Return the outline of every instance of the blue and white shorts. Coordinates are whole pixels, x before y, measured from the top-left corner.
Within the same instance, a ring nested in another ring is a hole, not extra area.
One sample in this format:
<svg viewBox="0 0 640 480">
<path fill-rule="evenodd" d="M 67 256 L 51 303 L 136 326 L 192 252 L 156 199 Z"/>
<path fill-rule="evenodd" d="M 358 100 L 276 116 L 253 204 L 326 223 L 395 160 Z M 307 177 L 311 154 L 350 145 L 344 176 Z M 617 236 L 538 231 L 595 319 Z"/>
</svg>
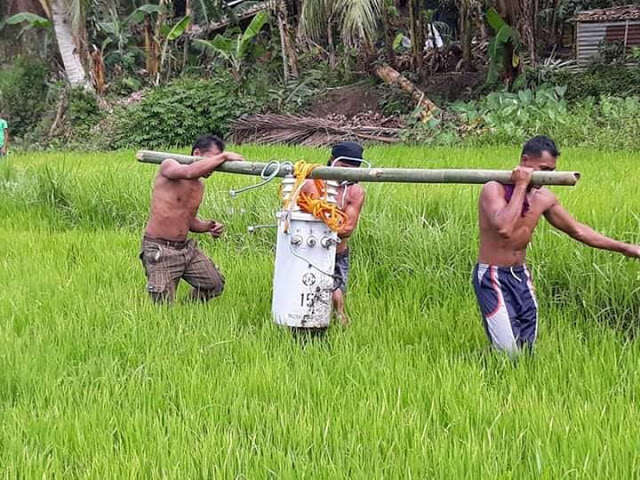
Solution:
<svg viewBox="0 0 640 480">
<path fill-rule="evenodd" d="M 477 264 L 474 269 L 472 281 L 481 313 L 486 333 L 491 343 L 497 348 L 511 354 L 516 353 L 523 347 L 533 347 L 537 336 L 538 308 L 535 292 L 529 270 L 525 265 L 510 267 L 502 267 L 483 264 Z"/>
</svg>

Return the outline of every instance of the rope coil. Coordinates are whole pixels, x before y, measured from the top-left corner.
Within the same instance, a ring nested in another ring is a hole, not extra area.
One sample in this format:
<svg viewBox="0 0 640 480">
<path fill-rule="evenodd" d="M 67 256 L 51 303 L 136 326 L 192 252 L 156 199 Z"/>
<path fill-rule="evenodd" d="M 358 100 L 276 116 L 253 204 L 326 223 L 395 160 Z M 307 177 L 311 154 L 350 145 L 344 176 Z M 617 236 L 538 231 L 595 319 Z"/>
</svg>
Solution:
<svg viewBox="0 0 640 480">
<path fill-rule="evenodd" d="M 319 179 L 314 179 L 314 184 L 319 194 L 319 198 L 314 198 L 311 196 L 301 192 L 305 182 L 311 174 L 313 170 L 321 165 L 307 163 L 303 161 L 297 161 L 294 166 L 294 173 L 295 181 L 291 193 L 284 201 L 284 209 L 290 211 L 295 203 L 305 212 L 311 214 L 316 218 L 322 221 L 333 231 L 339 231 L 342 226 L 346 224 L 348 218 L 345 212 L 336 205 L 328 201 L 328 194 L 325 182 Z"/>
</svg>

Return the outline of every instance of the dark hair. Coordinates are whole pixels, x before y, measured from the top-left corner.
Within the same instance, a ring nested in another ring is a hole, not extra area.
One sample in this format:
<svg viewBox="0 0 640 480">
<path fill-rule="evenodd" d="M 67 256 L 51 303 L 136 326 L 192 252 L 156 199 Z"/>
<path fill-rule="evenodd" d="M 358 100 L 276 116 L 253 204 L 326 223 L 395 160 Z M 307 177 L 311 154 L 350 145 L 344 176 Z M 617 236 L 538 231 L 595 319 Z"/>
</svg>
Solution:
<svg viewBox="0 0 640 480">
<path fill-rule="evenodd" d="M 193 155 L 195 150 L 198 149 L 202 152 L 206 152 L 214 145 L 222 152 L 224 151 L 225 145 L 223 141 L 218 136 L 211 134 L 206 134 L 198 137 L 192 146 L 191 155 Z"/>
<path fill-rule="evenodd" d="M 538 157 L 545 151 L 549 152 L 554 158 L 560 156 L 560 152 L 557 148 L 556 144 L 551 138 L 544 136 L 535 136 L 526 142 L 524 146 L 522 151 L 522 155 L 529 155 L 533 156 Z"/>
</svg>

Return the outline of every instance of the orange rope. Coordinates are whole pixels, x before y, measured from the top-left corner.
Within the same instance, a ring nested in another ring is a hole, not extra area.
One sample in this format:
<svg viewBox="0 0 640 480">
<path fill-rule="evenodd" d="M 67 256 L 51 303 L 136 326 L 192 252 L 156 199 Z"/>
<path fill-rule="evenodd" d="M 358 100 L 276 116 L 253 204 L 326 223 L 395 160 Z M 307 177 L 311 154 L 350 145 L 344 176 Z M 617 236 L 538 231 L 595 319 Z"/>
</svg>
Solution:
<svg viewBox="0 0 640 480">
<path fill-rule="evenodd" d="M 320 198 L 313 198 L 303 192 L 297 199 L 293 198 L 302 185 L 307 179 L 311 175 L 312 171 L 320 165 L 314 164 L 308 164 L 303 161 L 298 161 L 294 166 L 294 172 L 295 180 L 291 195 L 283 201 L 285 210 L 290 207 L 292 201 L 297 200 L 297 204 L 304 212 L 309 213 L 321 220 L 333 231 L 337 231 L 347 222 L 348 218 L 345 212 L 327 200 L 327 191 L 325 182 L 319 179 L 314 179 L 314 183 L 316 188 L 319 193 Z"/>
</svg>

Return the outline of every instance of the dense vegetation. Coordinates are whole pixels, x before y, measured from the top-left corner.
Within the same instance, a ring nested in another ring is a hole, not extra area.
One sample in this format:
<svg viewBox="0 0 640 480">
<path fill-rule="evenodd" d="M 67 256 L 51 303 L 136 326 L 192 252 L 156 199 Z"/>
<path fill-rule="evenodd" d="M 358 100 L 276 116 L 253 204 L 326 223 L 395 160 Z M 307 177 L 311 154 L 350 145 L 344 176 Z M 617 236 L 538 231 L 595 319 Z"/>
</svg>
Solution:
<svg viewBox="0 0 640 480">
<path fill-rule="evenodd" d="M 515 365 L 488 350 L 469 279 L 477 248 L 476 209 L 478 186 L 367 185 L 367 204 L 353 242 L 353 272 L 348 304 L 354 324 L 349 328 L 332 327 L 326 341 L 301 345 L 270 321 L 270 301 L 274 232 L 246 233 L 248 224 L 269 223 L 277 205 L 275 184 L 232 200 L 227 191 L 255 180 L 220 174 L 209 178 L 202 217 L 221 219 L 229 233 L 219 242 L 201 236 L 201 245 L 222 268 L 228 281 L 225 295 L 205 307 L 186 303 L 184 288 L 174 308 L 155 308 L 145 297 L 143 272 L 137 256 L 155 167 L 135 163 L 132 151 L 109 154 L 45 154 L 16 156 L 0 167 L 0 256 L 1 268 L 0 337 L 4 368 L 0 371 L 0 471 L 4 476 L 86 478 L 384 478 L 632 478 L 637 470 L 640 415 L 637 406 L 640 348 L 635 338 L 640 310 L 637 286 L 640 264 L 615 254 L 590 250 L 541 224 L 530 253 L 541 306 L 540 338 L 536 355 Z M 638 155 L 565 148 L 560 168 L 580 170 L 584 176 L 576 188 L 554 188 L 563 203 L 581 220 L 610 235 L 638 243 L 640 199 L 635 193 Z M 378 166 L 509 168 L 517 161 L 518 148 L 450 149 L 370 148 L 366 155 Z M 247 147 L 241 150 L 250 159 L 286 158 L 322 162 L 328 152 L 301 148 Z"/>
<path fill-rule="evenodd" d="M 280 0 L 256 15 L 244 16 L 257 2 L 170 1 L 139 3 L 123 0 L 49 1 L 31 6 L 32 11 L 10 16 L 7 9 L 0 35 L 13 39 L 8 54 L 0 50 L 0 111 L 8 119 L 19 148 L 59 148 L 102 149 L 131 146 L 185 145 L 194 134 L 204 131 L 229 132 L 232 122 L 242 115 L 261 112 L 305 112 L 331 88 L 356 82 L 384 89 L 378 110 L 403 117 L 406 140 L 442 144 L 465 143 L 520 143 L 526 135 L 546 130 L 567 143 L 608 148 L 605 138 L 621 126 L 629 131 L 638 123 L 637 99 L 619 100 L 640 95 L 640 50 L 633 51 L 615 42 L 603 44 L 592 65 L 578 69 L 572 59 L 570 18 L 579 10 L 625 4 L 621 1 L 581 0 L 552 0 L 507 2 L 488 0 L 443 0 L 432 2 L 413 0 L 359 0 L 348 2 Z M 385 84 L 394 69 L 417 88 L 428 85 L 431 78 L 438 75 L 469 76 L 476 82 L 455 92 L 453 101 L 441 99 L 437 88 L 425 91 L 440 107 L 427 115 L 403 89 Z M 434 48 L 422 48 L 433 27 L 441 33 L 443 44 Z M 65 4 L 67 37 L 50 7 Z M 637 139 L 629 138 L 622 146 L 637 149 Z M 603 132 L 595 138 L 589 131 Z"/>
</svg>

